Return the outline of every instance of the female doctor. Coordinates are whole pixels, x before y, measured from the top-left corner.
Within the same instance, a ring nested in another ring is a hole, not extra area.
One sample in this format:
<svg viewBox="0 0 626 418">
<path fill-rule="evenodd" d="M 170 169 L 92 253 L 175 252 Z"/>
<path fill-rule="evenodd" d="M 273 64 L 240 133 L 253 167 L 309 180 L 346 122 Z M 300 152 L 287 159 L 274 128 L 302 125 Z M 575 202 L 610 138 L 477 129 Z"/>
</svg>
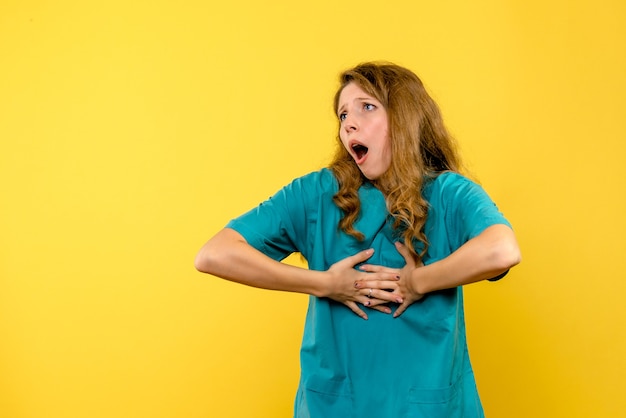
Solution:
<svg viewBox="0 0 626 418">
<path fill-rule="evenodd" d="M 443 123 L 440 111 L 417 76 L 408 69 L 388 63 L 364 63 L 342 73 L 334 104 L 339 126 L 337 152 L 329 167 L 294 180 L 265 202 L 234 220 L 203 245 L 194 263 L 199 271 L 254 287 L 310 294 L 301 350 L 301 376 L 294 409 L 294 417 L 484 417 L 469 358 L 466 342 L 462 286 L 487 279 L 496 280 L 521 261 L 520 252 L 511 226 L 481 187 L 459 173 L 460 163 L 454 144 Z M 308 261 L 308 270 L 279 262 L 294 252 L 300 252 Z"/>
</svg>

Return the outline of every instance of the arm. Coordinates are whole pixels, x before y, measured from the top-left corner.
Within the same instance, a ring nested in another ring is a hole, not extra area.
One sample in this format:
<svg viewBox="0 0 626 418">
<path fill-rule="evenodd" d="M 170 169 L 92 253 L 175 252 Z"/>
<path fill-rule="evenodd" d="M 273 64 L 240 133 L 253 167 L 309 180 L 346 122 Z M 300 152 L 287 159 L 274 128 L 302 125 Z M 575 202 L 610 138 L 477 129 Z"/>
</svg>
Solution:
<svg viewBox="0 0 626 418">
<path fill-rule="evenodd" d="M 202 247 L 195 259 L 195 268 L 201 272 L 211 274 L 232 281 L 250 286 L 267 289 L 311 294 L 317 296 L 323 296 L 325 275 L 321 272 L 307 270 L 276 261 L 257 250 L 247 243 L 243 236 L 233 229 L 225 228 L 219 232 Z"/>
<path fill-rule="evenodd" d="M 358 307 L 358 303 L 389 313 L 389 309 L 381 304 L 391 301 L 398 301 L 398 293 L 378 292 L 381 299 L 369 299 L 367 290 L 356 288 L 355 281 L 376 279 L 382 288 L 397 288 L 396 274 L 380 272 L 374 276 L 355 270 L 354 266 L 368 259 L 373 254 L 373 250 L 366 250 L 340 261 L 324 272 L 305 269 L 285 264 L 270 258 L 247 243 L 243 236 L 233 229 L 225 228 L 219 232 L 202 247 L 195 259 L 195 266 L 199 271 L 217 276 L 232 281 L 250 286 L 267 289 L 303 293 L 321 297 L 327 297 L 345 304 L 362 318 L 367 319 L 367 315 Z"/>
<path fill-rule="evenodd" d="M 483 280 L 502 277 L 512 267 L 521 261 L 520 251 L 515 236 L 507 221 L 487 194 L 479 185 L 460 175 L 453 173 L 439 175 L 429 186 L 427 197 L 430 204 L 429 217 L 439 232 L 430 237 L 433 245 L 444 245 L 442 254 L 449 254 L 444 258 L 424 266 L 418 264 L 404 244 L 396 243 L 397 248 L 407 263 L 401 270 L 396 270 L 400 275 L 400 293 L 405 298 L 394 314 L 396 318 L 412 303 L 420 299 L 427 293 L 439 290 L 448 289 Z M 362 267 L 368 271 L 394 271 L 382 266 L 374 266 L 368 265 Z M 450 245 L 454 250 L 450 253 L 446 252 Z"/>
<path fill-rule="evenodd" d="M 503 274 L 521 261 L 521 254 L 514 234 L 511 228 L 505 225 L 497 224 L 487 228 L 477 236 L 471 239 L 446 258 L 425 266 L 417 266 L 408 250 L 402 244 L 398 244 L 398 249 L 408 263 L 401 271 L 400 289 L 404 297 L 404 301 L 393 315 L 397 318 L 412 303 L 422 298 L 425 294 L 433 291 L 447 289 L 493 278 Z"/>
<path fill-rule="evenodd" d="M 502 224 L 487 227 L 481 234 L 470 240 L 449 256 L 439 261 L 420 268 L 414 269 L 411 274 L 411 279 L 414 288 L 418 293 L 423 294 L 430 292 L 464 285 L 496 277 L 506 272 L 521 261 L 521 254 L 514 234 L 511 228 Z"/>
</svg>

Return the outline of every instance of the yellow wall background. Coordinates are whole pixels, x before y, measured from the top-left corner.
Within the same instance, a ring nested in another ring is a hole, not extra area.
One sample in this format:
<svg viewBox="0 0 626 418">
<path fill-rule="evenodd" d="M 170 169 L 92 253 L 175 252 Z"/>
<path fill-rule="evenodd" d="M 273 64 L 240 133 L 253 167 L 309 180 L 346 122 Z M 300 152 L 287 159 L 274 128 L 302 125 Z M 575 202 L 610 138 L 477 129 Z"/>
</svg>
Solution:
<svg viewBox="0 0 626 418">
<path fill-rule="evenodd" d="M 466 293 L 470 349 L 486 412 L 491 417 L 626 417 L 623 381 L 626 374 L 626 275 L 622 264 L 626 251 L 626 3 L 620 0 L 537 1 L 533 0 L 314 2 L 234 0 L 229 2 L 181 1 L 3 1 L 0 11 L 0 418 L 97 418 L 290 417 L 298 376 L 298 351 L 307 297 L 245 288 L 195 272 L 192 261 L 198 248 L 231 218 L 257 204 L 293 178 L 324 166 L 332 153 L 335 130 L 331 101 L 339 71 L 364 60 L 386 59 L 410 67 L 421 76 L 440 105 L 470 167 L 515 226 L 525 259 L 503 282 L 468 286 Z"/>
</svg>

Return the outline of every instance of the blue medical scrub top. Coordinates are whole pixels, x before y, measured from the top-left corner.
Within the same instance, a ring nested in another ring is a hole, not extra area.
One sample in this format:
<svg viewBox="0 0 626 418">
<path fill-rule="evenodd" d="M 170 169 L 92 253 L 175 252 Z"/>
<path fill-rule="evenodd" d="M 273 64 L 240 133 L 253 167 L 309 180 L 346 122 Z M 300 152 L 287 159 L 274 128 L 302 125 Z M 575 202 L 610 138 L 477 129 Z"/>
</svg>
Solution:
<svg viewBox="0 0 626 418">
<path fill-rule="evenodd" d="M 368 320 L 363 320 L 342 304 L 326 298 L 310 297 L 301 349 L 301 376 L 295 403 L 295 417 L 333 418 L 366 417 L 484 417 L 467 351 L 462 287 L 431 293 L 411 306 L 398 318 L 369 309 Z M 323 169 L 297 179 L 254 209 L 226 225 L 237 231 L 254 247 L 276 260 L 281 260 L 293 252 L 300 252 L 306 258 L 310 269 L 324 271 L 336 262 L 365 249 L 374 248 L 376 252 L 367 262 L 400 269 L 406 263 L 393 244 L 401 238 L 394 232 L 383 194 L 368 182 L 360 188 L 361 214 L 354 227 L 366 237 L 361 242 L 339 230 L 337 226 L 343 213 L 331 200 L 339 187 L 331 170 Z M 496 224 L 509 224 L 480 186 L 456 173 L 444 173 L 425 183 L 423 193 L 430 205 L 425 230 L 430 245 L 423 261 L 428 264 L 444 258 L 489 226 Z"/>
</svg>

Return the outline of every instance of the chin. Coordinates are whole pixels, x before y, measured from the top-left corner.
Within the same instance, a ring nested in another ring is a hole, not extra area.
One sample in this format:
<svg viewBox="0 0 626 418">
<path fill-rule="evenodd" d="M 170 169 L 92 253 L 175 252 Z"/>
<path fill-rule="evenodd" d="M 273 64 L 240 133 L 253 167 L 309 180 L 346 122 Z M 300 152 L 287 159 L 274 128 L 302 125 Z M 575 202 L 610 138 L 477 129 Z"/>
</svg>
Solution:
<svg viewBox="0 0 626 418">
<path fill-rule="evenodd" d="M 377 181 L 382 179 L 389 170 L 389 169 L 386 170 L 381 172 L 377 171 L 370 171 L 364 172 L 366 171 L 360 170 L 362 174 L 362 175 L 370 181 Z"/>
<path fill-rule="evenodd" d="M 381 176 L 381 174 L 368 174 L 362 171 L 361 173 L 362 173 L 364 177 L 371 181 L 374 181 L 380 178 Z"/>
</svg>

